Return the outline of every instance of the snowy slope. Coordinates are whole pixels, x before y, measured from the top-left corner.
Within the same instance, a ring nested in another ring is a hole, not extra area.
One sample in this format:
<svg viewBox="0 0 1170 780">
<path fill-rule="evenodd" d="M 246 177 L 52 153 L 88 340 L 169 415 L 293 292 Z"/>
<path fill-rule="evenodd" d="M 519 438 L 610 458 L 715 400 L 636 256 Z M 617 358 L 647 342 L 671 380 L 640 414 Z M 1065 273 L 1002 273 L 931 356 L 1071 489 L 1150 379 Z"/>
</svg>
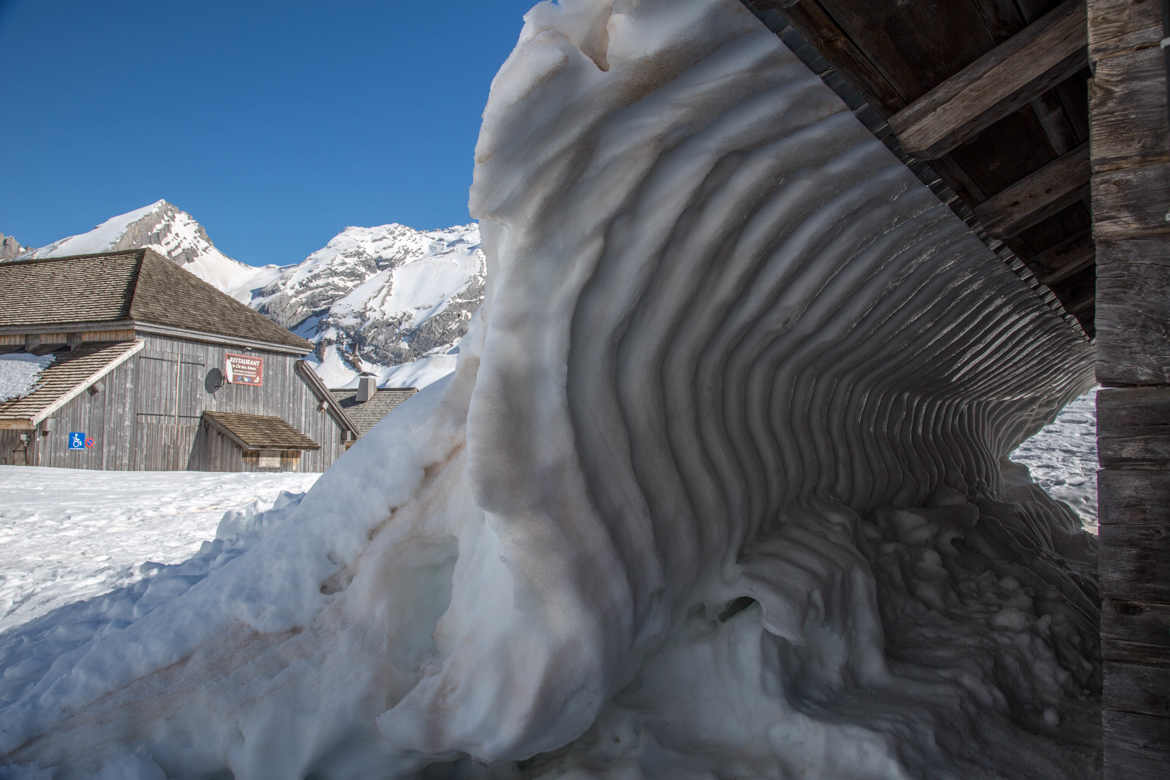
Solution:
<svg viewBox="0 0 1170 780">
<path fill-rule="evenodd" d="M 454 351 L 483 295 L 486 270 L 476 223 L 425 232 L 395 223 L 370 227 L 348 227 L 302 261 L 288 266 L 251 267 L 227 257 L 212 244 L 203 227 L 190 215 L 163 199 L 142 208 L 113 217 L 89 232 L 64 238 L 44 247 L 24 252 L 21 257 L 49 257 L 151 246 L 189 271 L 318 345 L 314 358 L 319 373 L 330 387 L 355 386 L 360 370 L 377 374 L 382 385 L 425 386 L 454 370 Z"/>
<path fill-rule="evenodd" d="M 61 239 L 49 245 L 23 253 L 22 258 L 53 257 L 149 247 L 168 257 L 192 273 L 246 303 L 251 298 L 251 290 L 268 283 L 277 273 L 277 266 L 252 267 L 226 256 L 213 245 L 203 227 L 189 214 L 162 199 L 144 207 L 110 218 L 90 231 Z"/>
</svg>

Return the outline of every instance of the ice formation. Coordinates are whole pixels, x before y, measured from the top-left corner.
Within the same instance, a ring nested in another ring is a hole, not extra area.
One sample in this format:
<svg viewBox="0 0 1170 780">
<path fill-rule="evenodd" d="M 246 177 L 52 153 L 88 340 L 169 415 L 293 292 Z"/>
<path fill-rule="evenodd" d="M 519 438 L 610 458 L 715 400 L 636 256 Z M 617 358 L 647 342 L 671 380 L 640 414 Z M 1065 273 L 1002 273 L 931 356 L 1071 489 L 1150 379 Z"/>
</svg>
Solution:
<svg viewBox="0 0 1170 780">
<path fill-rule="evenodd" d="M 173 601 L 62 656 L 43 674 L 6 676 L 0 756 L 14 766 L 87 774 L 265 777 L 1078 777 L 1092 772 L 1096 614 L 1092 542 L 1069 510 L 1049 500 L 1002 457 L 1090 382 L 1091 350 L 1080 334 L 991 253 L 774 37 L 734 0 L 565 0 L 530 10 L 518 44 L 493 83 L 477 148 L 471 210 L 481 221 L 490 287 L 452 375 L 418 394 L 349 452 L 269 534 Z"/>
</svg>

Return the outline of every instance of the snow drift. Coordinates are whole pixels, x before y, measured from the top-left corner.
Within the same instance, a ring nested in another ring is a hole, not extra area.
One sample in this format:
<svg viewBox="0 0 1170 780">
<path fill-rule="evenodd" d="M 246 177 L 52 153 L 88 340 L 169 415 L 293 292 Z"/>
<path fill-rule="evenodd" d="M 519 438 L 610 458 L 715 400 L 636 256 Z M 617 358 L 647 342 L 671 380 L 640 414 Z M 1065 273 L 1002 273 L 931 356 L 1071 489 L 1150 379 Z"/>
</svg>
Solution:
<svg viewBox="0 0 1170 780">
<path fill-rule="evenodd" d="M 1049 777 L 1091 773 L 1096 620 L 1092 544 L 1069 509 L 1050 501 L 1002 457 L 1090 382 L 1091 351 L 1083 339 L 936 200 L 775 37 L 733 0 L 566 0 L 530 10 L 519 43 L 493 83 L 477 149 L 471 210 L 481 221 L 489 283 L 486 300 L 462 346 L 457 372 L 415 396 L 354 448 L 248 550 L 170 603 L 59 658 L 45 674 L 7 677 L 0 755 L 16 767 L 56 767 L 66 778 L 96 771 L 183 776 L 229 771 L 236 777 Z"/>
</svg>

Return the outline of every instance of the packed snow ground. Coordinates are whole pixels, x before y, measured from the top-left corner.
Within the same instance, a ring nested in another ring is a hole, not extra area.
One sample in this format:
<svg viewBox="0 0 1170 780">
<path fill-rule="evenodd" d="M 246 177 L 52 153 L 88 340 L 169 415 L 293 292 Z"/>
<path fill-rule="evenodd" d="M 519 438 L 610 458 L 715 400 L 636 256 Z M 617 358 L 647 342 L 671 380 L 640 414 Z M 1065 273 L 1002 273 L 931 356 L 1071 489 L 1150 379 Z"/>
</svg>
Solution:
<svg viewBox="0 0 1170 780">
<path fill-rule="evenodd" d="M 298 494 L 308 490 L 320 474 L 278 473 L 107 472 L 3 465 L 0 469 L 0 633 L 67 604 L 121 588 L 150 575 L 162 565 L 178 563 L 194 556 L 203 541 L 213 539 L 224 513 L 254 513 L 270 508 L 283 492 Z"/>
<path fill-rule="evenodd" d="M 1070 505 L 1082 519 L 1086 530 L 1094 534 L 1098 534 L 1096 473 L 1097 469 L 1096 390 L 1094 389 L 1071 402 L 1059 413 L 1054 421 L 1031 438 L 1022 443 L 1010 456 L 1012 460 L 1028 466 L 1032 479 L 1053 497 Z"/>
</svg>

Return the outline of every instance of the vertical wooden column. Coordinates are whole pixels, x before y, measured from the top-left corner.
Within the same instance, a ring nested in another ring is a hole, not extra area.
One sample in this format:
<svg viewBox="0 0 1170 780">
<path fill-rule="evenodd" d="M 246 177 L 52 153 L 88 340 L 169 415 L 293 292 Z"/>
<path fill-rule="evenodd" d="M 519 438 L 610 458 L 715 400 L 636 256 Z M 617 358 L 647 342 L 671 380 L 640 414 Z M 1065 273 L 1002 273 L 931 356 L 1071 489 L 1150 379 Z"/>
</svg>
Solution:
<svg viewBox="0 0 1170 780">
<path fill-rule="evenodd" d="M 1098 398 L 1100 560 L 1102 611 L 1104 777 L 1113 780 L 1170 777 L 1170 129 L 1160 0 L 1087 0 L 1088 38 L 1094 77 L 1090 84 L 1090 109 L 1093 225 L 1097 262 L 1096 311 Z"/>
</svg>

